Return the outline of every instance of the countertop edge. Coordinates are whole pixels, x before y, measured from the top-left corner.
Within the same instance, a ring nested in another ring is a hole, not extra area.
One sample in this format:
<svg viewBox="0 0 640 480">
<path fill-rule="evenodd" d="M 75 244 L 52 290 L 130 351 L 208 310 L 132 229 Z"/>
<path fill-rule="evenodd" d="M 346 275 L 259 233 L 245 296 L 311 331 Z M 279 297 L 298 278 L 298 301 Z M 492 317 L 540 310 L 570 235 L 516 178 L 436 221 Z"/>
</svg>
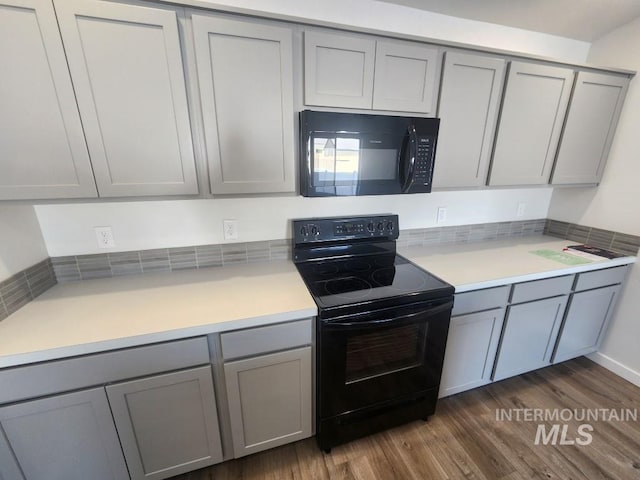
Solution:
<svg viewBox="0 0 640 480">
<path fill-rule="evenodd" d="M 518 283 L 543 279 L 610 268 L 632 264 L 637 262 L 637 257 L 629 256 L 609 260 L 604 262 L 593 263 L 573 266 L 569 266 L 556 270 L 545 271 L 508 277 L 504 277 L 480 282 L 471 283 L 455 286 L 455 293 L 459 293 Z"/>
<path fill-rule="evenodd" d="M 162 342 L 171 341 L 229 331 L 287 322 L 317 316 L 317 307 L 307 308 L 248 318 L 236 319 L 231 319 L 221 322 L 188 327 L 102 341 L 82 344 L 65 346 L 57 348 L 11 355 L 0 357 L 0 369 L 5 368 L 18 367 L 30 364 L 92 354 Z"/>
</svg>

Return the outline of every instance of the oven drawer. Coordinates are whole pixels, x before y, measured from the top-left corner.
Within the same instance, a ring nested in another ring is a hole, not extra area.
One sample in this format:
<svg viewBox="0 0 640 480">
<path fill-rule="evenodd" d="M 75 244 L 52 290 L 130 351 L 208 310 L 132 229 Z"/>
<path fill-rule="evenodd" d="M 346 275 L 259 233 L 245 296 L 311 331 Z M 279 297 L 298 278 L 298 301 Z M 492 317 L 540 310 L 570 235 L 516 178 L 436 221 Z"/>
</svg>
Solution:
<svg viewBox="0 0 640 480">
<path fill-rule="evenodd" d="M 312 344 L 312 318 L 303 320 L 235 331 L 221 334 L 222 354 L 224 359 L 227 360 L 294 348 Z"/>
</svg>

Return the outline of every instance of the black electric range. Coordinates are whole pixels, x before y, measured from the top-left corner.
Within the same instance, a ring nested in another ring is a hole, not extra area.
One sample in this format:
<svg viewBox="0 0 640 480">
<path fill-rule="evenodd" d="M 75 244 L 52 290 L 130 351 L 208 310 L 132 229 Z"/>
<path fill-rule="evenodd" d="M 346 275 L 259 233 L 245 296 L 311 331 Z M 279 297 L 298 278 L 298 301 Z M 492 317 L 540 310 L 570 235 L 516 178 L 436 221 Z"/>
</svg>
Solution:
<svg viewBox="0 0 640 480">
<path fill-rule="evenodd" d="M 419 418 L 426 419 L 435 409 L 455 288 L 396 253 L 396 240 L 398 236 L 398 215 L 375 215 L 373 216 L 321 218 L 294 220 L 294 261 L 318 307 L 317 337 L 317 438 L 321 448 L 328 451 L 334 446 L 370 433 Z"/>
</svg>

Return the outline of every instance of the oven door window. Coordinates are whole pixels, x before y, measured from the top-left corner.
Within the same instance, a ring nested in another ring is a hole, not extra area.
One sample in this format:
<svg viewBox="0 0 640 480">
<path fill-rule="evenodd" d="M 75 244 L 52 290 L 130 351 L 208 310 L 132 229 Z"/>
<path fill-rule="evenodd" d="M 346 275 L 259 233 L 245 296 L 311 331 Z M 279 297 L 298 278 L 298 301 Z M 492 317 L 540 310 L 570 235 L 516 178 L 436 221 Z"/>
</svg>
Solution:
<svg viewBox="0 0 640 480">
<path fill-rule="evenodd" d="M 349 384 L 368 380 L 385 375 L 391 375 L 409 369 L 419 367 L 424 362 L 428 324 L 412 324 L 377 332 L 367 333 L 351 337 L 347 340 L 346 349 L 345 383 Z"/>
</svg>

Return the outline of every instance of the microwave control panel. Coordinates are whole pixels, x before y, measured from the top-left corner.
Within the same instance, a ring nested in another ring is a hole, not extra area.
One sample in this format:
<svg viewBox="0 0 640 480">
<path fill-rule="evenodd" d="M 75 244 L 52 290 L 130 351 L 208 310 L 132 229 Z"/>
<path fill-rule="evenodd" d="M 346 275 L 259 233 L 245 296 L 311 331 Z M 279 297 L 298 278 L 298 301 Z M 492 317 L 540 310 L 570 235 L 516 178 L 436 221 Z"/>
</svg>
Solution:
<svg viewBox="0 0 640 480">
<path fill-rule="evenodd" d="M 435 137 L 429 136 L 418 136 L 416 144 L 416 156 L 414 168 L 414 183 L 426 185 L 430 183 L 432 176 L 433 161 L 432 161 L 434 149 Z"/>
</svg>

